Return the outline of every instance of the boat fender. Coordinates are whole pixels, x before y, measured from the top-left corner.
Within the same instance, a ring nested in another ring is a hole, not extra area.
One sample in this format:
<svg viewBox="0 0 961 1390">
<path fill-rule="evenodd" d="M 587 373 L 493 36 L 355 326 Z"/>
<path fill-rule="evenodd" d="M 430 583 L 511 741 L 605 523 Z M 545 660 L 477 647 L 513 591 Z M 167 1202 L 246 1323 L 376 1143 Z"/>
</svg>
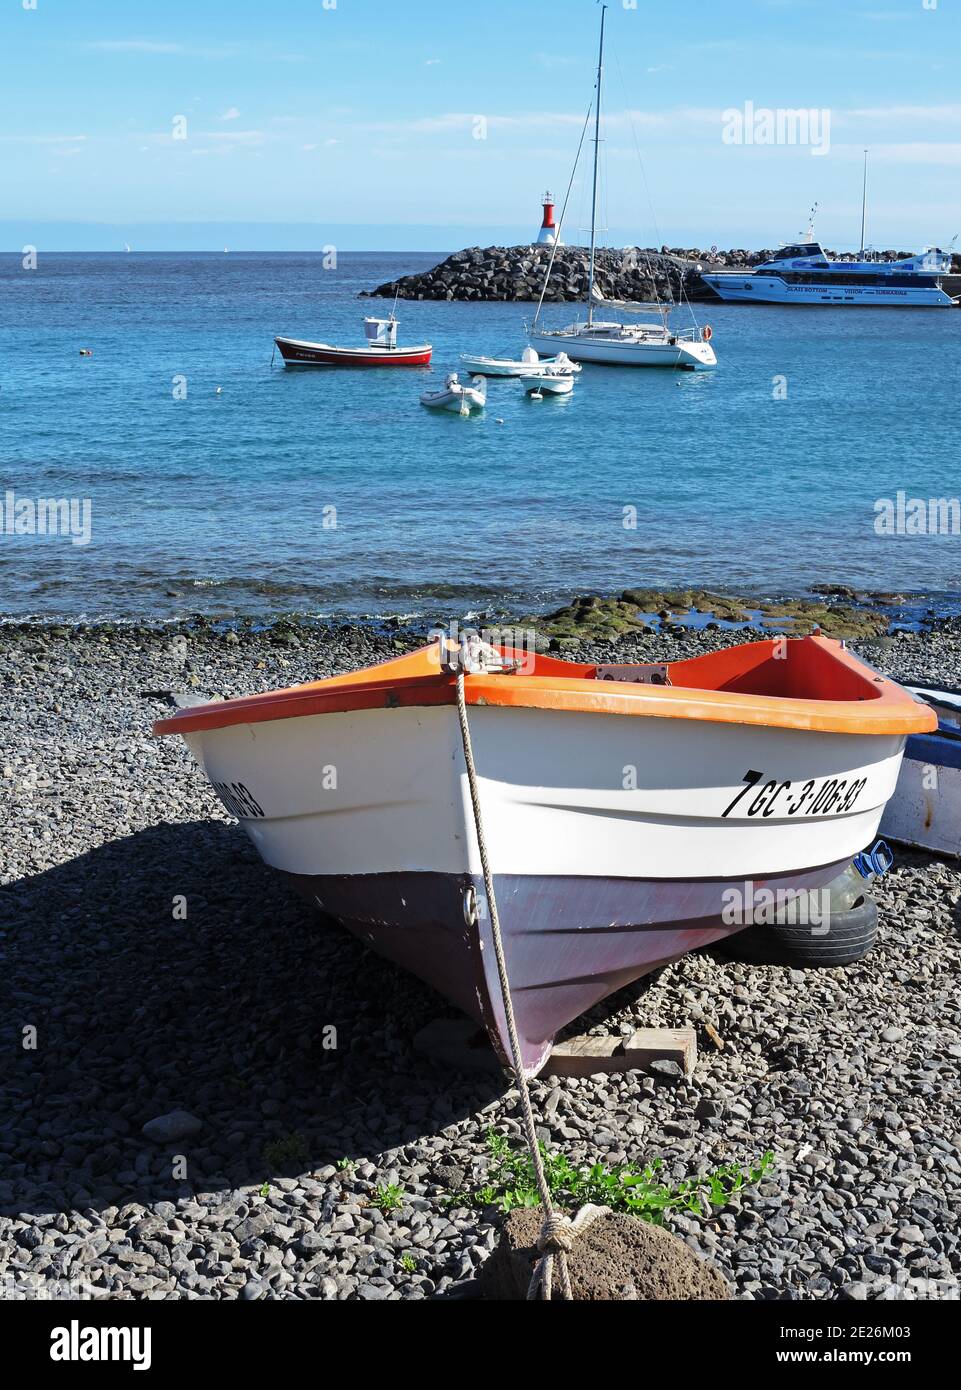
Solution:
<svg viewBox="0 0 961 1390">
<path fill-rule="evenodd" d="M 708 342 L 712 339 L 713 331 L 710 325 L 705 325 L 702 331 L 702 341 Z"/>
</svg>

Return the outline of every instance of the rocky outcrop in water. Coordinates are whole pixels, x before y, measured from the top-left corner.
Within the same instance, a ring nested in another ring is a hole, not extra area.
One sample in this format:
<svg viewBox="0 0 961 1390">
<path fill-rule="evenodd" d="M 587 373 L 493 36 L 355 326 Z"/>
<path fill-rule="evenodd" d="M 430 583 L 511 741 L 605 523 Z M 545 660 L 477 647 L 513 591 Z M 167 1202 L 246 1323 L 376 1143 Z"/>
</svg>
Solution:
<svg viewBox="0 0 961 1390">
<path fill-rule="evenodd" d="M 551 253 L 550 245 L 470 247 L 456 252 L 431 269 L 382 284 L 362 296 L 422 300 L 495 301 L 536 301 L 540 296 Z M 756 251 L 740 249 L 702 251 L 696 248 L 663 248 L 658 251 L 651 248 L 598 249 L 596 256 L 596 284 L 605 297 L 632 301 L 669 300 L 714 300 L 718 297 L 701 279 L 700 270 L 749 269 L 773 257 L 773 248 Z M 544 302 L 584 301 L 587 293 L 589 258 L 588 248 L 569 246 L 558 248 Z M 874 253 L 877 260 L 892 261 L 911 253 L 894 250 Z"/>
<path fill-rule="evenodd" d="M 542 289 L 551 251 L 549 246 L 472 247 L 457 252 L 429 271 L 386 283 L 369 292 L 373 296 L 407 299 L 498 301 L 537 301 Z M 699 279 L 694 265 L 670 253 L 634 248 L 615 250 L 603 248 L 596 253 L 596 283 L 601 293 L 607 297 L 639 301 L 680 298 L 682 289 L 694 293 Z M 558 248 L 544 302 L 583 301 L 587 293 L 589 262 L 588 249 L 581 247 Z"/>
</svg>

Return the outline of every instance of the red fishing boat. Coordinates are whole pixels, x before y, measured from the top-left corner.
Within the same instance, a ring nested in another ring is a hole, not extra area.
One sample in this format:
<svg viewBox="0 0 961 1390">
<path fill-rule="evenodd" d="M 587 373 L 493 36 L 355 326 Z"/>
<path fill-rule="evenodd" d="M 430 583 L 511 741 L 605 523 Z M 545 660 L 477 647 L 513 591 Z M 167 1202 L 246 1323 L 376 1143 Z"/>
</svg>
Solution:
<svg viewBox="0 0 961 1390">
<path fill-rule="evenodd" d="M 377 367 L 388 366 L 420 366 L 429 364 L 433 345 L 397 346 L 397 320 L 392 313 L 387 319 L 368 317 L 364 319 L 366 346 L 346 347 L 276 336 L 275 342 L 287 367 L 319 366 Z"/>
</svg>

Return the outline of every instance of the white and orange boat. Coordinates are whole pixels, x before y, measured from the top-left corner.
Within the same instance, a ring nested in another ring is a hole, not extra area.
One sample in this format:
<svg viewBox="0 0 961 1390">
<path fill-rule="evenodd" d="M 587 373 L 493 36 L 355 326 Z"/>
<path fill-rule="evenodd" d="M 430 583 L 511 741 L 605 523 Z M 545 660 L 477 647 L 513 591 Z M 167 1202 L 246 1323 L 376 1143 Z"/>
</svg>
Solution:
<svg viewBox="0 0 961 1390">
<path fill-rule="evenodd" d="M 546 1062 L 555 1033 L 588 1007 L 652 969 L 735 931 L 723 910 L 732 884 L 799 891 L 826 886 L 875 836 L 883 809 L 896 784 L 906 737 L 935 728 L 936 714 L 832 640 L 816 637 L 758 641 L 663 666 L 579 665 L 506 647 L 478 647 L 463 685 L 488 852 L 525 1068 L 532 1075 Z M 455 643 L 444 641 L 366 670 L 283 690 L 186 709 L 155 724 L 156 734 L 182 734 L 228 810 L 238 817 L 266 862 L 281 871 L 314 903 L 384 955 L 415 973 L 484 1025 L 503 1056 L 508 1051 L 458 712 Z"/>
<path fill-rule="evenodd" d="M 364 321 L 366 344 L 358 347 L 345 347 L 278 336 L 274 340 L 286 367 L 346 366 L 351 367 L 418 366 L 429 365 L 433 345 L 397 346 L 397 321 L 393 313 L 387 318 L 366 317 Z"/>
</svg>

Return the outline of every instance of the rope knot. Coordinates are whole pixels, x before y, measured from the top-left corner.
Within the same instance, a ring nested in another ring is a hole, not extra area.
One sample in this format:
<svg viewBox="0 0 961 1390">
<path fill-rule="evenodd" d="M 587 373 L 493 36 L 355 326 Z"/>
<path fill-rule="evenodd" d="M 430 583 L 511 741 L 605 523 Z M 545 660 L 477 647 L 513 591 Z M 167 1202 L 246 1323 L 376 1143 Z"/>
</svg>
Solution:
<svg viewBox="0 0 961 1390">
<path fill-rule="evenodd" d="M 551 1211 L 546 1216 L 542 1224 L 538 1239 L 538 1250 L 545 1253 L 569 1252 L 573 1249 L 575 1234 L 574 1223 L 569 1216 L 562 1212 Z"/>
</svg>

